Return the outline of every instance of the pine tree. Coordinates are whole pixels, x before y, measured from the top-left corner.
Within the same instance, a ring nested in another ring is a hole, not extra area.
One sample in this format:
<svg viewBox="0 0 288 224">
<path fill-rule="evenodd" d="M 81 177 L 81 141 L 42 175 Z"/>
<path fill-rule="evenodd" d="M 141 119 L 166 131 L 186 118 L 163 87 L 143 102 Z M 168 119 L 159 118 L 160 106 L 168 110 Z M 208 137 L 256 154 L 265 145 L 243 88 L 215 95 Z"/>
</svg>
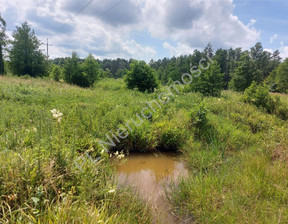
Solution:
<svg viewBox="0 0 288 224">
<path fill-rule="evenodd" d="M 26 75 L 26 74 L 34 77 L 47 75 L 47 62 L 44 55 L 39 48 L 41 43 L 40 42 L 35 35 L 34 30 L 32 30 L 30 26 L 26 21 L 20 27 L 16 27 L 16 31 L 13 32 L 13 36 L 14 40 L 12 42 L 12 48 L 9 55 L 10 59 L 10 63 L 11 69 L 13 73 L 19 76 Z"/>
<path fill-rule="evenodd" d="M 210 65 L 209 69 L 203 71 L 199 77 L 195 78 L 191 84 L 191 88 L 193 91 L 202 93 L 205 96 L 210 96 L 219 97 L 224 86 L 223 83 L 224 74 L 222 73 L 221 72 L 220 66 L 216 63 Z"/>
<path fill-rule="evenodd" d="M 252 84 L 253 81 L 260 82 L 261 80 L 261 74 L 259 70 L 258 70 L 254 61 L 249 57 L 248 53 L 244 53 L 241 57 L 238 63 L 238 67 L 236 68 L 234 73 L 232 74 L 232 78 L 229 84 L 230 88 L 237 91 L 243 91 Z"/>
</svg>

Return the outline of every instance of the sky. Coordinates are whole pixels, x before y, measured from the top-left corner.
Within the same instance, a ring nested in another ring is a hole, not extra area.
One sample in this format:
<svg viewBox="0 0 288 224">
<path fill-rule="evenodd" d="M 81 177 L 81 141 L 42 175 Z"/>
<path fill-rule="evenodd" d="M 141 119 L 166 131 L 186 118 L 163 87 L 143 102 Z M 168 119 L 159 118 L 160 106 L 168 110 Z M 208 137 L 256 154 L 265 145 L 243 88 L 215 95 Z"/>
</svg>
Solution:
<svg viewBox="0 0 288 224">
<path fill-rule="evenodd" d="M 257 42 L 261 42 L 265 50 L 272 52 L 278 49 L 283 59 L 288 57 L 288 0 L 283 0 L 0 0 L 0 13 L 7 23 L 8 35 L 12 38 L 12 32 L 25 21 L 29 23 L 37 36 L 43 43 L 41 49 L 46 53 L 44 44 L 49 37 L 49 58 L 70 56 L 72 51 L 76 51 L 80 57 L 86 57 L 90 52 L 98 59 L 111 58 L 141 59 L 147 61 L 186 54 L 192 54 L 195 49 L 201 50 L 210 42 L 215 50 L 219 48 L 227 49 L 240 47 L 244 50 L 249 49 Z"/>
</svg>

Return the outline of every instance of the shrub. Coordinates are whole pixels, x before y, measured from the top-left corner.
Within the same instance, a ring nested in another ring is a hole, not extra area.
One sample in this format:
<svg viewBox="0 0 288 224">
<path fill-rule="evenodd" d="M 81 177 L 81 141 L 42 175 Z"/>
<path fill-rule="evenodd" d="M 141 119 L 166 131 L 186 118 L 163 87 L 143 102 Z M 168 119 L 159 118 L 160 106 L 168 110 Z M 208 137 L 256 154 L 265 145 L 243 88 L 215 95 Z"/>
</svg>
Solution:
<svg viewBox="0 0 288 224">
<path fill-rule="evenodd" d="M 268 87 L 266 86 L 257 85 L 256 82 L 253 82 L 250 87 L 247 88 L 244 93 L 244 101 L 250 103 L 254 104 L 255 106 L 264 108 L 267 112 L 272 113 L 275 109 L 275 105 L 272 98 L 269 93 Z"/>
<path fill-rule="evenodd" d="M 244 98 L 244 101 L 253 104 L 258 107 L 262 108 L 271 114 L 275 114 L 282 119 L 286 120 L 288 117 L 288 110 L 286 105 L 285 105 L 281 102 L 279 96 L 274 99 L 273 99 L 270 94 L 267 86 L 257 85 L 256 82 L 253 82 L 250 87 L 245 90 L 243 98 Z"/>
<path fill-rule="evenodd" d="M 52 77 L 54 81 L 58 82 L 60 80 L 61 70 L 59 67 L 60 66 L 54 66 L 52 72 Z"/>
<path fill-rule="evenodd" d="M 182 135 L 183 137 L 182 130 L 176 127 L 172 122 L 162 121 L 163 122 L 158 122 L 154 125 L 152 135 L 154 136 L 156 143 L 156 149 L 160 150 L 161 151 L 174 151 L 174 152 L 178 151 L 182 144 L 183 140 Z"/>
<path fill-rule="evenodd" d="M 282 120 L 287 120 L 288 118 L 288 108 L 287 104 L 285 104 L 281 101 L 279 96 L 276 96 L 274 100 L 275 106 L 275 112 L 279 118 L 284 119 Z"/>
<path fill-rule="evenodd" d="M 204 104 L 202 103 L 193 108 L 189 115 L 190 119 L 190 123 L 195 132 L 194 134 L 196 138 L 209 142 L 213 141 L 215 138 L 216 131 L 212 125 L 209 122 L 208 117 L 207 119 L 208 110 Z"/>
<path fill-rule="evenodd" d="M 191 122 L 194 127 L 199 130 L 207 126 L 208 122 L 207 115 L 208 111 L 204 104 L 202 102 L 200 105 L 198 105 L 190 112 L 190 116 Z"/>
</svg>

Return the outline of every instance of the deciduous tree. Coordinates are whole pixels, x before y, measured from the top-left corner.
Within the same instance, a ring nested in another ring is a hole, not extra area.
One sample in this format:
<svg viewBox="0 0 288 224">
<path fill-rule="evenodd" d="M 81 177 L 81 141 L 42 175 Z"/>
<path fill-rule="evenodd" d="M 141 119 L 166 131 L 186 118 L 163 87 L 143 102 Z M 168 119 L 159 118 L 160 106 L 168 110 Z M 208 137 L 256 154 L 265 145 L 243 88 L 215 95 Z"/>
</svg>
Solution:
<svg viewBox="0 0 288 224">
<path fill-rule="evenodd" d="M 125 82 L 127 83 L 127 87 L 131 89 L 136 88 L 140 91 L 145 92 L 143 91 L 153 92 L 156 87 L 158 86 L 156 77 L 155 70 L 153 69 L 149 66 L 143 61 L 138 61 L 134 60 L 130 65 L 130 69 L 127 73 L 126 77 L 125 78 Z"/>
</svg>

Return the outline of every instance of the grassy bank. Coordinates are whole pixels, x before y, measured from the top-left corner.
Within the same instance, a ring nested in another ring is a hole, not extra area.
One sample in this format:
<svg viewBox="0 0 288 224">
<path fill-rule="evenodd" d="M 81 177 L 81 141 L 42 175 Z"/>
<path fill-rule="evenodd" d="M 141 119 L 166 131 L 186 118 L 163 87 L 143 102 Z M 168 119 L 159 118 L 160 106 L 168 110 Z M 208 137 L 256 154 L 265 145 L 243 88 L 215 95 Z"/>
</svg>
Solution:
<svg viewBox="0 0 288 224">
<path fill-rule="evenodd" d="M 80 160 L 76 160 L 80 156 L 87 152 L 93 159 L 101 154 L 96 145 L 97 139 L 116 126 L 120 120 L 125 118 L 127 111 L 122 108 L 121 113 L 114 107 L 118 105 L 124 108 L 126 104 L 120 105 L 115 98 L 113 94 L 118 93 L 118 99 L 122 98 L 139 100 L 140 96 L 133 93 L 128 93 L 124 96 L 125 91 L 122 87 L 123 83 L 104 82 L 95 90 L 84 89 L 50 81 L 30 79 L 26 80 L 8 77 L 0 77 L 0 97 L 1 101 L 0 142 L 0 223 L 37 223 L 128 223 L 149 223 L 150 216 L 149 211 L 142 202 L 127 191 L 117 190 L 113 178 L 114 173 L 106 154 L 102 154 L 100 161 L 96 165 L 85 156 Z M 50 110 L 55 108 L 63 113 L 61 121 L 54 119 Z M 81 164 L 86 157 L 87 162 L 79 169 L 74 160 Z M 127 101 L 126 106 L 133 108 L 133 102 Z"/>
<path fill-rule="evenodd" d="M 1 110 L 0 133 L 0 222 L 25 223 L 29 222 L 58 223 L 70 222 L 81 223 L 150 223 L 150 211 L 141 201 L 127 190 L 116 189 L 116 184 L 113 180 L 114 171 L 109 161 L 109 155 L 104 152 L 99 140 L 109 142 L 107 136 L 116 144 L 108 149 L 112 151 L 180 151 L 184 153 L 190 173 L 189 177 L 178 185 L 169 197 L 176 214 L 198 223 L 282 223 L 288 220 L 287 206 L 288 200 L 287 144 L 288 131 L 287 122 L 252 105 L 243 102 L 242 95 L 228 91 L 224 92 L 220 98 L 203 97 L 199 94 L 182 92 L 178 94 L 163 87 L 150 94 L 126 89 L 123 80 L 102 80 L 96 83 L 94 88 L 84 89 L 48 80 L 34 79 L 22 79 L 10 77 L 0 77 L 0 106 Z M 52 115 L 51 109 L 55 109 L 63 113 L 60 121 Z M 93 163 L 90 159 L 101 158 L 97 163 Z M 141 117 L 145 116 L 150 118 L 139 120 L 137 114 Z M 129 135 L 122 140 L 120 133 Z M 287 103 L 287 99 L 284 95 L 279 97 Z M 159 98 L 160 93 L 167 93 Z M 147 101 L 151 103 L 149 108 Z"/>
<path fill-rule="evenodd" d="M 275 115 L 268 114 L 262 109 L 242 102 L 242 95 L 227 91 L 219 98 L 205 98 L 208 112 L 208 119 L 212 140 L 208 142 L 204 139 L 194 139 L 186 143 L 187 163 L 191 171 L 189 178 L 181 182 L 170 198 L 176 212 L 194 223 L 286 223 L 288 219 L 287 205 L 288 201 L 288 174 L 287 170 L 288 158 L 288 130 L 287 121 L 281 120 Z M 287 102 L 287 95 L 281 95 L 281 102 Z"/>
</svg>

